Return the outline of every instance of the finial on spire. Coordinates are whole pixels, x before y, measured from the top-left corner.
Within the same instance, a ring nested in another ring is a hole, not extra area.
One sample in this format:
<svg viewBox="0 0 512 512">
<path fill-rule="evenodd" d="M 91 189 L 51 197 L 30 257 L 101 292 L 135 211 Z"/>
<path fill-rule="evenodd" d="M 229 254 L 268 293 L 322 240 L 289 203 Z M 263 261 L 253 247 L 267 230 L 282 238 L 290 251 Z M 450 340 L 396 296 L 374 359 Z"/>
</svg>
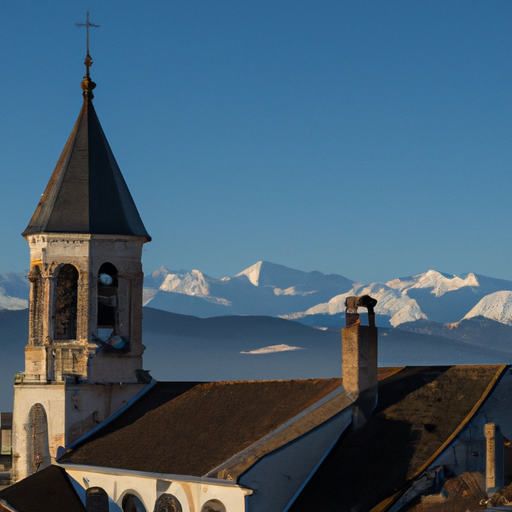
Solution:
<svg viewBox="0 0 512 512">
<path fill-rule="evenodd" d="M 86 26 L 86 55 L 84 63 L 86 67 L 86 73 L 84 79 L 81 83 L 81 88 L 82 88 L 84 97 L 93 98 L 92 90 L 97 86 L 90 78 L 90 67 L 92 66 L 93 62 L 89 52 L 89 27 L 94 27 L 96 28 L 100 26 L 89 22 L 89 12 L 87 11 L 86 19 L 86 23 L 74 23 L 78 27 Z"/>
</svg>

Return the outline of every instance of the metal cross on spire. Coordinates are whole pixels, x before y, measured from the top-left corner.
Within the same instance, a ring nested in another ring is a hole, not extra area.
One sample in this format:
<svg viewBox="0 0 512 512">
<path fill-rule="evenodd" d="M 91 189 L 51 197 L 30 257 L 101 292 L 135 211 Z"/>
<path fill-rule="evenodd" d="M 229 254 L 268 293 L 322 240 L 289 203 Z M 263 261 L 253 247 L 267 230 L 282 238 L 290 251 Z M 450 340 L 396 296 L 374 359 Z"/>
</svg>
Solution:
<svg viewBox="0 0 512 512">
<path fill-rule="evenodd" d="M 86 22 L 84 23 L 75 23 L 76 27 L 81 27 L 85 26 L 86 28 L 86 37 L 87 51 L 87 55 L 89 55 L 89 27 L 93 27 L 97 28 L 101 26 L 91 23 L 90 24 L 89 15 L 89 11 L 87 11 L 86 16 Z"/>
<path fill-rule="evenodd" d="M 85 26 L 86 28 L 86 40 L 87 52 L 85 61 L 86 69 L 86 76 L 89 76 L 89 68 L 92 64 L 92 58 L 90 57 L 89 50 L 89 27 L 93 27 L 97 28 L 101 26 L 91 23 L 90 24 L 89 15 L 89 11 L 87 11 L 86 19 L 86 23 L 75 23 L 75 25 L 79 28 Z"/>
</svg>

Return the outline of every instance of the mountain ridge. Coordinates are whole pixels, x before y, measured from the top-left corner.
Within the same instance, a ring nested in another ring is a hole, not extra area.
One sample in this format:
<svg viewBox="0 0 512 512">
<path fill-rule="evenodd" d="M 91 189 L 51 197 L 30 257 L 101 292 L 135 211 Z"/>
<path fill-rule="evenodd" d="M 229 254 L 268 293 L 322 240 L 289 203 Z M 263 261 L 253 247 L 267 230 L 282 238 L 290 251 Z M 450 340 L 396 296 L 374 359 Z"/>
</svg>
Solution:
<svg viewBox="0 0 512 512">
<path fill-rule="evenodd" d="M 362 284 L 336 274 L 324 274 L 317 271 L 305 272 L 264 261 L 260 261 L 233 276 L 215 279 L 196 271 L 180 271 L 181 288 L 175 285 L 172 290 L 161 288 L 151 290 L 152 299 L 144 303 L 156 308 L 201 316 L 232 314 L 261 314 L 286 318 L 312 325 L 321 325 L 320 321 L 330 316 L 339 316 L 340 322 L 344 315 L 346 296 L 369 294 L 378 300 L 376 310 L 381 326 L 397 327 L 412 321 L 426 320 L 444 323 L 460 322 L 485 296 L 501 291 L 512 291 L 512 282 L 470 272 L 459 276 L 432 270 L 383 282 Z M 204 279 L 200 284 L 203 293 L 199 294 L 184 290 L 183 285 L 199 278 Z M 499 317 L 505 323 L 512 322 L 512 310 Z M 473 314 L 486 316 L 492 313 L 488 308 Z M 211 302 L 209 307 L 195 299 Z"/>
<path fill-rule="evenodd" d="M 317 271 L 307 272 L 262 260 L 231 276 L 216 279 L 196 269 L 172 271 L 163 266 L 144 277 L 144 305 L 157 309 L 204 318 L 229 315 L 259 315 L 280 317 L 318 326 L 342 326 L 346 296 L 369 294 L 379 300 L 376 309 L 379 326 L 395 328 L 410 322 L 425 321 L 453 324 L 479 315 L 512 326 L 512 281 L 489 277 L 470 272 L 459 276 L 431 269 L 411 276 L 400 277 L 384 282 L 360 283 L 338 274 L 327 274 Z M 28 280 L 21 274 L 10 273 L 0 275 L 0 309 L 25 309 L 28 305 Z"/>
</svg>

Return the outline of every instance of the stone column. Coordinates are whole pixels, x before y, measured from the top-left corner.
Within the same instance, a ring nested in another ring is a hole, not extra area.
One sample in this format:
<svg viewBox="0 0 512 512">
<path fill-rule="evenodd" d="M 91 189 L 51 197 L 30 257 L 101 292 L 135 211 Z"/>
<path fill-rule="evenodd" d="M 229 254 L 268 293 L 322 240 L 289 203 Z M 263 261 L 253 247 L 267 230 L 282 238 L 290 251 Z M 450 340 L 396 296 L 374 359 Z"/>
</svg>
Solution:
<svg viewBox="0 0 512 512">
<path fill-rule="evenodd" d="M 490 496 L 498 490 L 504 487 L 504 446 L 503 437 L 498 426 L 494 423 L 487 423 L 484 428 L 484 432 L 486 440 L 486 467 L 485 476 L 486 474 L 485 489 Z"/>
</svg>

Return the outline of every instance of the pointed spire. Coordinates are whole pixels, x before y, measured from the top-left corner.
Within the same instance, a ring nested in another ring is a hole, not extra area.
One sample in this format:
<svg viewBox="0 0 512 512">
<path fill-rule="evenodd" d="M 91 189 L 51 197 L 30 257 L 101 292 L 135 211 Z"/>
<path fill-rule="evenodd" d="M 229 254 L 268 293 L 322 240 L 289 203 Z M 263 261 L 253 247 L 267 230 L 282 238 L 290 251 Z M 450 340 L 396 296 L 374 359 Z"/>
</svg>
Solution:
<svg viewBox="0 0 512 512">
<path fill-rule="evenodd" d="M 25 236 L 40 233 L 75 233 L 124 235 L 141 237 L 148 241 L 152 240 L 144 226 L 128 188 L 103 131 L 92 103 L 85 98 L 77 121 L 30 222 L 23 234 Z"/>
<path fill-rule="evenodd" d="M 86 73 L 82 82 L 81 81 L 81 86 L 83 93 L 84 99 L 92 99 L 94 96 L 92 92 L 96 85 L 90 78 L 90 68 L 93 63 L 89 50 L 89 27 L 93 27 L 97 28 L 100 26 L 89 22 L 89 12 L 87 11 L 86 19 L 86 23 L 74 23 L 78 27 L 86 26 L 86 55 L 84 63 L 86 67 Z"/>
</svg>

